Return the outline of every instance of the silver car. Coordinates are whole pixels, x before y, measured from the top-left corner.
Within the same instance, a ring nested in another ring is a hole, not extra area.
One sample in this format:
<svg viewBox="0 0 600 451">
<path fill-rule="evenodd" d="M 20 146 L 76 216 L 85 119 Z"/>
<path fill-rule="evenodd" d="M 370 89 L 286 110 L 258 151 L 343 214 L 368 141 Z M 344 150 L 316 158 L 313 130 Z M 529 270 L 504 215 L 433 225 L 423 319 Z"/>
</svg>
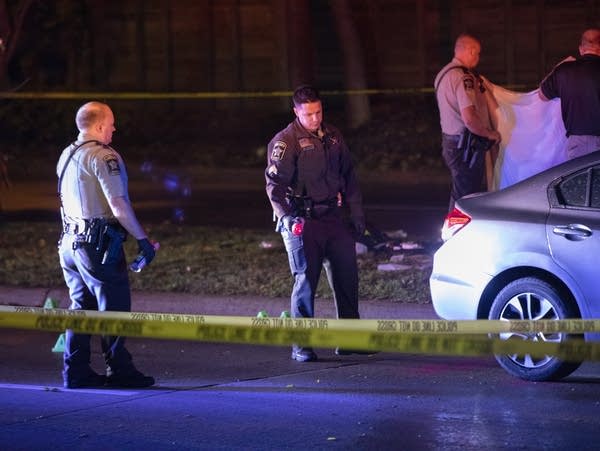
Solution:
<svg viewBox="0 0 600 451">
<path fill-rule="evenodd" d="M 430 284 L 432 300 L 436 313 L 442 318 L 451 320 L 472 319 L 524 320 L 578 318 L 600 318 L 600 150 L 591 154 L 566 162 L 499 191 L 466 196 L 456 202 L 456 208 L 447 216 L 442 233 L 444 244 L 435 252 Z M 523 379 L 537 381 L 559 379 L 573 372 L 582 362 L 566 362 L 551 356 L 536 358 L 529 355 L 496 355 L 499 364 L 510 373 Z M 552 341 L 565 341 L 566 333 L 514 335 L 502 333 L 500 339 L 515 338 Z M 600 340 L 600 333 L 585 333 L 586 340 Z"/>
</svg>

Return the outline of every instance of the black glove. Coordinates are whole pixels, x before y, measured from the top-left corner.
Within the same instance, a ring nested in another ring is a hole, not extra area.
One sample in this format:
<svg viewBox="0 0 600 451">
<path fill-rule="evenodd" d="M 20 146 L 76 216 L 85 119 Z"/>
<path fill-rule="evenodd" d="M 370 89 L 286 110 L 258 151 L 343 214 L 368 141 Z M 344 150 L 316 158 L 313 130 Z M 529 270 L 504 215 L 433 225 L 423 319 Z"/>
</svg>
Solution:
<svg viewBox="0 0 600 451">
<path fill-rule="evenodd" d="M 153 244 L 149 241 L 148 237 L 143 239 L 137 240 L 139 252 L 145 256 L 146 260 L 146 265 L 149 265 L 154 258 L 156 254 L 156 250 Z"/>
<path fill-rule="evenodd" d="M 355 231 L 357 237 L 361 237 L 364 235 L 366 228 L 365 222 L 364 218 L 360 217 L 355 217 L 353 218 L 352 219 L 352 224 Z"/>
</svg>

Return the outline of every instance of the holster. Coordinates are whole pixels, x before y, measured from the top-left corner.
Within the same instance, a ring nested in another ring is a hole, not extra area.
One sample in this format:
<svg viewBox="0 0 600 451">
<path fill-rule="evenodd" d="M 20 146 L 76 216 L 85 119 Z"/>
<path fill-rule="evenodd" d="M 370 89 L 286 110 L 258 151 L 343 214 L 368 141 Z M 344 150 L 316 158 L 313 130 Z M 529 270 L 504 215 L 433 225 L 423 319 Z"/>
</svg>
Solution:
<svg viewBox="0 0 600 451">
<path fill-rule="evenodd" d="M 126 239 L 127 233 L 123 227 L 118 223 L 107 223 L 103 226 L 101 235 L 96 248 L 99 252 L 103 252 L 102 265 L 116 263 L 121 255 L 122 244 Z"/>
<path fill-rule="evenodd" d="M 307 219 L 311 218 L 313 215 L 313 199 L 307 196 L 294 195 L 290 193 L 287 196 L 295 216 L 303 217 Z"/>
<path fill-rule="evenodd" d="M 468 163 L 469 168 L 473 167 L 477 158 L 479 153 L 488 151 L 494 145 L 494 141 L 484 137 L 474 134 L 470 130 L 466 129 L 459 135 L 459 139 L 457 145 L 457 149 L 463 152 L 463 162 Z"/>
</svg>

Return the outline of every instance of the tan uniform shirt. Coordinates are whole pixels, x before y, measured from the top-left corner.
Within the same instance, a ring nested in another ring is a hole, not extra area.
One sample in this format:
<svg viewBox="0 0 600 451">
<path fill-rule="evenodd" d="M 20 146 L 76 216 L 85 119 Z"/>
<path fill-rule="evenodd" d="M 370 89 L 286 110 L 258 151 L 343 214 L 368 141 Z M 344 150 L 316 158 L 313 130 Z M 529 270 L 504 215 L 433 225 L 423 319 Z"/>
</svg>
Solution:
<svg viewBox="0 0 600 451">
<path fill-rule="evenodd" d="M 450 135 L 458 135 L 466 128 L 461 116 L 461 110 L 470 106 L 475 106 L 479 118 L 486 127 L 491 128 L 490 116 L 488 110 L 483 79 L 469 70 L 464 70 L 460 61 L 455 58 L 441 70 L 436 77 L 434 84 L 440 116 L 440 124 L 443 133 Z"/>
<path fill-rule="evenodd" d="M 104 218 L 114 218 L 107 199 L 118 197 L 128 197 L 127 178 L 126 170 L 121 156 L 112 148 L 94 141 L 86 144 L 79 148 L 67 164 L 60 188 L 65 219 L 75 222 L 81 219 Z M 60 177 L 67 159 L 73 148 L 72 144 L 66 148 L 61 155 L 57 167 L 57 175 Z M 81 143 L 87 140 L 85 136 L 80 134 L 75 144 Z"/>
</svg>

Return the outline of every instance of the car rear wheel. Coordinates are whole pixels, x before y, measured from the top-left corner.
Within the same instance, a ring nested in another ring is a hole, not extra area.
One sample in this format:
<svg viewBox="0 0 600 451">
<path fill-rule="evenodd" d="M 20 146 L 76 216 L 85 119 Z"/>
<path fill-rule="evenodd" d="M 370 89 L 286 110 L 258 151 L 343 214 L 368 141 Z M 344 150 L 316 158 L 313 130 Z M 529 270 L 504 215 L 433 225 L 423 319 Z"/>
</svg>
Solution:
<svg viewBox="0 0 600 451">
<path fill-rule="evenodd" d="M 537 278 L 528 277 L 513 281 L 501 290 L 496 297 L 490 310 L 489 319 L 498 320 L 557 320 L 579 316 L 573 308 L 556 289 L 549 284 Z M 534 357 L 528 354 L 512 354 L 510 355 L 495 355 L 496 360 L 506 371 L 515 376 L 526 380 L 535 381 L 557 380 L 570 374 L 580 366 L 582 362 L 565 362 L 552 356 Z M 499 334 L 498 338 L 505 340 L 526 340 L 556 342 L 561 342 L 567 340 L 568 334 L 564 333 L 518 333 L 509 332 Z"/>
</svg>

